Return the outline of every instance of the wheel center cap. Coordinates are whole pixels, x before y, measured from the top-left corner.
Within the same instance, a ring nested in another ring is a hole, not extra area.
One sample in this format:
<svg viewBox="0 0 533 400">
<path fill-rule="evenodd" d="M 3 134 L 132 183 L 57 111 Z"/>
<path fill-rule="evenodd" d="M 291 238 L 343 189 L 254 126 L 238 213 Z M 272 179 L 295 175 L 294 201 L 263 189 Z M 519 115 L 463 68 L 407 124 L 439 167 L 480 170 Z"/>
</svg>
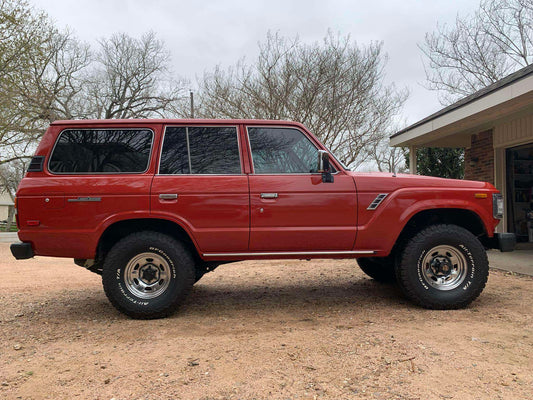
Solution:
<svg viewBox="0 0 533 400">
<path fill-rule="evenodd" d="M 158 281 L 159 279 L 159 269 L 154 266 L 153 264 L 147 264 L 142 267 L 139 275 L 143 282 L 147 284 L 152 284 Z"/>
<path fill-rule="evenodd" d="M 430 266 L 433 271 L 434 274 L 438 276 L 448 276 L 451 272 L 453 267 L 450 261 L 447 257 L 438 256 L 433 259 Z"/>
</svg>

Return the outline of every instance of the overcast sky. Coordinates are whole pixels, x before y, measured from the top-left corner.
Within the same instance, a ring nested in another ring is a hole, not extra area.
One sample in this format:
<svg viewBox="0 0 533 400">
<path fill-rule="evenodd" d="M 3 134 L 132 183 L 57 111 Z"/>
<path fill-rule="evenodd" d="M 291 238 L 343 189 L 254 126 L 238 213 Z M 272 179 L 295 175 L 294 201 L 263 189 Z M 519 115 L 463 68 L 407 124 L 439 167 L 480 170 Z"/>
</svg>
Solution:
<svg viewBox="0 0 533 400">
<path fill-rule="evenodd" d="M 404 108 L 403 116 L 408 123 L 413 123 L 441 108 L 435 92 L 431 92 L 421 86 L 425 80 L 421 53 L 416 44 L 423 41 L 425 33 L 435 30 L 437 23 L 453 23 L 457 14 L 472 13 L 478 6 L 480 0 L 321 0 L 296 0 L 243 1 L 239 0 L 215 1 L 151 0 L 29 0 L 37 7 L 47 12 L 59 27 L 69 27 L 82 40 L 93 43 L 116 32 L 124 32 L 137 37 L 146 31 L 153 30 L 171 52 L 173 65 L 176 73 L 193 81 L 205 71 L 210 71 L 218 64 L 228 67 L 244 56 L 251 61 L 257 54 L 257 43 L 264 40 L 269 30 L 287 36 L 298 35 L 303 42 L 320 41 L 330 29 L 343 35 L 348 34 L 361 45 L 374 40 L 383 41 L 389 60 L 386 67 L 387 81 L 395 82 L 398 86 L 409 88 L 411 94 Z"/>
</svg>

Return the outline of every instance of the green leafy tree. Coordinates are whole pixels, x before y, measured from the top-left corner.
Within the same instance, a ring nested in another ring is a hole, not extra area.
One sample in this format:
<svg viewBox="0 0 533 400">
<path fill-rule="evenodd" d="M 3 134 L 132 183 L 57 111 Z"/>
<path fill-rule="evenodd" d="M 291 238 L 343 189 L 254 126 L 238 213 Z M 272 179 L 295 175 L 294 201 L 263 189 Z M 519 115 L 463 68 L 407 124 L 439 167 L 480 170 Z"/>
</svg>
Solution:
<svg viewBox="0 0 533 400">
<path fill-rule="evenodd" d="M 417 151 L 417 170 L 419 174 L 423 175 L 456 179 L 462 179 L 464 176 L 464 150 L 459 148 L 419 148 Z M 409 167 L 409 153 L 407 151 L 405 158 L 408 169 Z"/>
</svg>

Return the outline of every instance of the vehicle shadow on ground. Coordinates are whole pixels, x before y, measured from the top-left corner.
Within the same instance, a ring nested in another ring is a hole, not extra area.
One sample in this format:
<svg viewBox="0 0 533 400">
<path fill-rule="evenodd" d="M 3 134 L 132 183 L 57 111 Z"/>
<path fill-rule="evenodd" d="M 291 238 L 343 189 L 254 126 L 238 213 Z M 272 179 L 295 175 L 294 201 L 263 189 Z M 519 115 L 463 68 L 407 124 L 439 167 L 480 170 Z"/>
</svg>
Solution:
<svg viewBox="0 0 533 400">
<path fill-rule="evenodd" d="M 197 284 L 183 306 L 183 313 L 206 312 L 220 314 L 237 314 L 246 310 L 251 311 L 264 312 L 272 310 L 293 312 L 296 308 L 303 312 L 312 310 L 336 308 L 371 307 L 383 306 L 404 307 L 405 301 L 399 288 L 392 284 L 381 284 L 369 279 L 363 278 L 352 281 L 337 281 L 321 283 L 311 283 L 307 282 L 271 285 L 226 285 L 214 282 Z"/>
<path fill-rule="evenodd" d="M 271 282 L 267 285 L 259 285 L 255 283 L 228 283 L 213 281 L 197 283 L 188 297 L 172 318 L 210 318 L 214 316 L 228 318 L 238 318 L 244 314 L 272 315 L 272 313 L 294 315 L 324 314 L 334 312 L 348 312 L 352 315 L 385 310 L 391 312 L 414 310 L 423 310 L 406 299 L 397 285 L 379 283 L 367 278 L 358 278 L 354 280 L 332 281 L 321 283 L 312 282 L 290 283 L 275 283 Z M 108 318 L 129 319 L 129 318 L 115 310 L 104 295 L 103 291 L 83 290 L 68 293 L 68 301 L 54 296 L 39 308 L 41 317 L 49 317 L 55 319 L 80 320 Z M 489 293 L 485 293 L 468 308 L 479 308 L 499 300 Z"/>
<path fill-rule="evenodd" d="M 237 283 L 210 281 L 197 283 L 174 317 L 184 316 L 205 316 L 222 315 L 227 318 L 237 317 L 244 312 L 256 313 L 285 312 L 289 314 L 315 312 L 322 310 L 336 309 L 401 308 L 412 307 L 403 296 L 399 288 L 392 284 L 381 284 L 367 278 L 359 278 L 354 280 L 328 281 L 323 283 L 311 282 L 296 282 L 288 284 L 277 281 L 259 285 L 255 282 L 241 282 Z M 34 305 L 40 316 L 56 319 L 83 320 L 100 318 L 104 316 L 122 318 L 127 318 L 114 309 L 102 291 L 84 289 L 65 293 L 54 293 Z"/>
</svg>

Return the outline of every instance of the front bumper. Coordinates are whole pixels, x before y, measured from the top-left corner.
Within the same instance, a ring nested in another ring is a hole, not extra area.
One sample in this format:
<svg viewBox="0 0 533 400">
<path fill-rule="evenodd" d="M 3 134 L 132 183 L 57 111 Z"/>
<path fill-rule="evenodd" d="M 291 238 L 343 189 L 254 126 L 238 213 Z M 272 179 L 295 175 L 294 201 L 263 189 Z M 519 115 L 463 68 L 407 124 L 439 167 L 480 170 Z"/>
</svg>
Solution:
<svg viewBox="0 0 533 400">
<path fill-rule="evenodd" d="M 513 251 L 516 244 L 516 235 L 513 233 L 495 233 L 493 238 L 490 240 L 489 247 L 491 248 L 498 249 L 502 252 L 509 252 Z"/>
<path fill-rule="evenodd" d="M 31 243 L 25 242 L 17 242 L 19 243 L 14 243 L 10 245 L 10 249 L 12 254 L 15 258 L 19 260 L 24 259 L 28 259 L 34 257 L 34 253 L 32 248 Z"/>
</svg>

